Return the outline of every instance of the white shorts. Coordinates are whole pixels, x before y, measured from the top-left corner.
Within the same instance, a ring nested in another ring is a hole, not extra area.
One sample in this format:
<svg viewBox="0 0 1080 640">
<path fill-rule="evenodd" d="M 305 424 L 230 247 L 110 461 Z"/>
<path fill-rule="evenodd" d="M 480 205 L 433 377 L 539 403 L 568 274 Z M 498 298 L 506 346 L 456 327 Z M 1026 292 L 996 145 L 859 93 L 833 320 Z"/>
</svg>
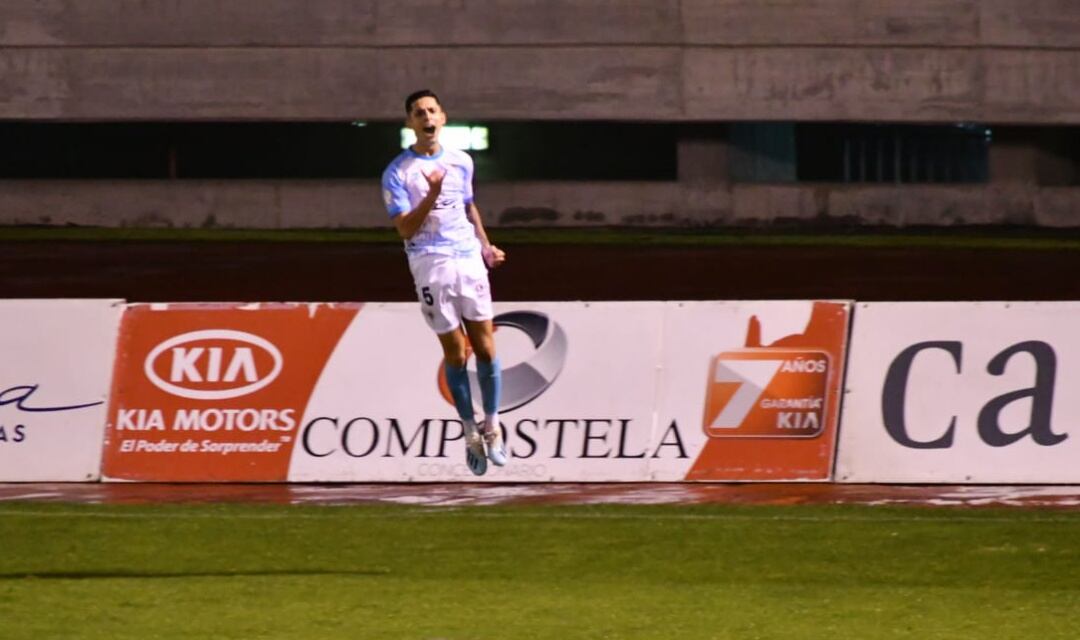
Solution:
<svg viewBox="0 0 1080 640">
<path fill-rule="evenodd" d="M 456 330 L 461 324 L 463 319 L 474 321 L 490 320 L 494 316 L 487 269 L 480 252 L 476 251 L 474 255 L 465 258 L 436 254 L 424 254 L 408 257 L 422 313 L 427 323 L 437 334 L 444 334 Z"/>
</svg>

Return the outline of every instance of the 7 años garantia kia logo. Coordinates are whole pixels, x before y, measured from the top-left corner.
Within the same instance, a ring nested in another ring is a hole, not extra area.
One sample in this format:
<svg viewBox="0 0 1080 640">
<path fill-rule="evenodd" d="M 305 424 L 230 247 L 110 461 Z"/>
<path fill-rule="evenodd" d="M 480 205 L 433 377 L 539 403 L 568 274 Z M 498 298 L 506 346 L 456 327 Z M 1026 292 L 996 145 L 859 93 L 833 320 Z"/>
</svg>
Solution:
<svg viewBox="0 0 1080 640">
<path fill-rule="evenodd" d="M 737 437 L 816 437 L 822 433 L 828 396 L 829 356 L 824 351 L 795 349 L 760 348 L 721 353 L 711 359 L 705 406 L 704 432 L 712 438 Z"/>
<path fill-rule="evenodd" d="M 493 325 L 497 328 L 515 329 L 525 334 L 534 349 L 528 358 L 502 371 L 502 387 L 499 412 L 508 412 L 524 406 L 544 393 L 554 382 L 562 370 L 567 356 L 568 343 L 565 331 L 546 314 L 532 311 L 515 311 L 494 316 Z M 453 405 L 453 400 L 445 380 L 442 361 L 440 362 L 438 376 L 440 394 L 449 404 Z M 468 372 L 473 399 L 478 400 L 481 396 L 477 373 L 471 368 Z"/>
</svg>

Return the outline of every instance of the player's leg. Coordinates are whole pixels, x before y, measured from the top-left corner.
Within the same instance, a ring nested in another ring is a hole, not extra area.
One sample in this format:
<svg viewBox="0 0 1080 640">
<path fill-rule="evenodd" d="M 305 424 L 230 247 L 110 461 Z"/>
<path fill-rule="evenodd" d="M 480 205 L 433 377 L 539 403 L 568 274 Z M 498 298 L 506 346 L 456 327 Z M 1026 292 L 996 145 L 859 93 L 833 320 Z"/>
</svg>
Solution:
<svg viewBox="0 0 1080 640">
<path fill-rule="evenodd" d="M 459 416 L 462 421 L 466 443 L 466 464 L 475 475 L 483 475 L 486 471 L 487 466 L 483 439 L 480 433 L 475 419 L 469 379 L 466 366 L 467 358 L 467 348 L 465 336 L 460 327 L 448 332 L 437 335 L 444 352 L 444 371 L 449 389 Z"/>
<path fill-rule="evenodd" d="M 492 320 L 486 320 L 480 321 L 465 319 L 464 325 L 475 355 L 478 375 L 478 380 L 482 396 L 482 404 L 485 416 L 497 419 L 498 409 L 501 392 L 501 367 L 495 352 Z"/>
<path fill-rule="evenodd" d="M 479 433 L 474 413 L 469 380 L 466 368 L 467 350 L 466 338 L 461 327 L 461 318 L 454 300 L 454 291 L 457 279 L 456 268 L 452 259 L 437 255 L 410 258 L 410 264 L 422 313 L 428 326 L 435 332 L 443 351 L 444 361 L 444 372 L 449 390 L 458 414 L 462 422 L 466 444 L 466 465 L 476 475 L 482 475 L 486 472 L 487 464 L 483 440 Z"/>
<path fill-rule="evenodd" d="M 492 320 L 479 321 L 465 319 L 464 324 L 476 358 L 479 385 L 481 390 L 484 419 L 481 429 L 488 449 L 488 456 L 492 463 L 498 466 L 506 465 L 508 459 L 498 415 L 498 409 L 501 393 L 501 367 L 495 352 Z"/>
<path fill-rule="evenodd" d="M 449 389 L 459 416 L 464 421 L 471 421 L 475 419 L 468 374 L 466 366 L 467 358 L 467 348 L 465 336 L 460 327 L 437 336 L 444 353 L 444 370 Z"/>
<path fill-rule="evenodd" d="M 486 268 L 479 257 L 462 266 L 462 314 L 463 322 L 476 358 L 478 377 L 485 417 L 482 429 L 488 448 L 488 458 L 498 466 L 506 465 L 507 457 L 498 416 L 498 409 L 501 392 L 501 367 L 496 355 L 492 319 L 494 314 Z"/>
</svg>

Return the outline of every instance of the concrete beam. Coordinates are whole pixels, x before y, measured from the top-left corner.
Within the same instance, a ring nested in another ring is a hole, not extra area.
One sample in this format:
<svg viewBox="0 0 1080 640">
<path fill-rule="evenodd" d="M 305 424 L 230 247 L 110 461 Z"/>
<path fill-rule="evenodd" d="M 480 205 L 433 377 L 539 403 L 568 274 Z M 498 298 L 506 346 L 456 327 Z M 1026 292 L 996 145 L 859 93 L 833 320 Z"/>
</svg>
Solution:
<svg viewBox="0 0 1080 640">
<path fill-rule="evenodd" d="M 1080 4 L 1072 0 L 919 0 L 897 1 L 865 0 L 682 0 L 682 11 L 686 44 L 756 46 L 881 46 L 958 47 L 1080 48 Z"/>
<path fill-rule="evenodd" d="M 155 48 L 160 47 L 293 46 L 337 46 L 375 43 L 376 3 L 341 0 L 186 0 L 179 2 L 172 0 L 4 0 L 0 13 L 0 46 L 107 47 Z"/>
<path fill-rule="evenodd" d="M 980 44 L 987 46 L 1041 48 L 1080 48 L 1080 4 L 1074 0 L 979 0 Z"/>
<path fill-rule="evenodd" d="M 204 120 L 242 119 L 257 120 L 351 119 L 352 114 L 389 112 L 391 106 L 376 103 L 380 99 L 377 53 L 363 48 L 346 52 L 318 49 L 56 49 L 22 48 L 0 50 L 0 117 L 72 120 Z"/>
<path fill-rule="evenodd" d="M 1072 0 L 375 0 L 366 3 L 353 0 L 136 0 L 5 0 L 0 8 L 0 46 L 151 47 L 257 47 L 280 46 L 319 47 L 391 46 L 598 45 L 838 46 L 1038 47 L 1080 48 L 1080 4 Z"/>
<path fill-rule="evenodd" d="M 376 28 L 376 40 L 380 46 L 415 46 L 419 44 L 488 46 L 497 45 L 631 45 L 636 46 L 673 45 L 682 42 L 682 19 L 678 0 L 380 0 Z"/>
<path fill-rule="evenodd" d="M 683 0 L 682 7 L 687 44 L 741 46 L 883 46 L 971 46 L 979 43 L 979 0 L 913 0 L 902 2 L 855 0 Z"/>
<path fill-rule="evenodd" d="M 1039 187 L 1016 184 L 968 185 L 683 185 L 673 182 L 526 182 L 478 184 L 477 197 L 487 227 L 592 227 L 601 226 L 668 227 L 803 225 L 815 229 L 828 224 L 907 226 L 919 225 L 944 226 L 1007 224 L 1080 229 L 1080 187 Z M 0 225 L 81 225 L 111 227 L 324 228 L 391 228 L 382 206 L 378 184 L 373 181 L 180 181 L 0 181 Z"/>
<path fill-rule="evenodd" d="M 685 114 L 691 118 L 713 117 L 722 120 L 858 120 L 913 121 L 987 120 L 990 116 L 983 71 L 984 56 L 990 58 L 1004 53 L 968 50 L 914 49 L 761 48 L 755 49 L 702 48 L 688 51 L 685 62 Z M 1064 105 L 1080 118 L 1080 94 L 1075 105 Z"/>
<path fill-rule="evenodd" d="M 401 119 L 400 99 L 416 87 L 428 86 L 439 91 L 454 117 L 479 119 L 717 121 L 734 120 L 836 120 L 913 122 L 1080 123 L 1080 50 L 765 48 L 582 47 L 426 48 L 396 49 L 104 49 L 10 48 L 0 50 L 0 118 L 84 120 L 300 120 Z"/>
<path fill-rule="evenodd" d="M 476 45 L 673 44 L 682 40 L 679 0 L 382 0 L 359 2 L 352 0 L 156 0 L 5 0 L 0 11 L 0 46 L 250 47 L 287 46 L 317 47 L 368 46 Z"/>
<path fill-rule="evenodd" d="M 679 119 L 680 52 L 673 48 L 595 49 L 572 48 L 549 50 L 530 48 L 484 49 L 406 49 L 396 50 L 352 49 L 21 49 L 0 50 L 0 118 L 211 120 L 219 119 L 298 120 L 402 119 L 401 99 L 411 91 L 424 86 L 436 89 L 453 114 L 461 117 L 565 119 Z"/>
</svg>

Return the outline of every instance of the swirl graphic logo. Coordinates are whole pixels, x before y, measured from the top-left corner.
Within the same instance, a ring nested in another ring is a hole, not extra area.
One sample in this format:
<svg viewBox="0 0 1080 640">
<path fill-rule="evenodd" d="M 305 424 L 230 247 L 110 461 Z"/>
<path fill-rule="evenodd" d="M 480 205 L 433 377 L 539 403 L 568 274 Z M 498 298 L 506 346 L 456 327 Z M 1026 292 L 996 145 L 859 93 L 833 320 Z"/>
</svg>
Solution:
<svg viewBox="0 0 1080 640">
<path fill-rule="evenodd" d="M 499 407 L 499 412 L 508 412 L 524 406 L 544 393 L 554 382 L 562 371 L 567 355 L 568 343 L 565 331 L 546 314 L 532 311 L 515 311 L 498 315 L 492 320 L 495 327 L 511 328 L 523 332 L 536 350 L 526 360 L 502 370 L 502 389 Z M 438 381 L 441 394 L 448 403 L 453 404 L 453 400 L 445 380 L 442 364 L 440 364 Z M 478 377 L 475 370 L 468 371 L 473 399 L 478 401 L 481 396 Z"/>
</svg>

